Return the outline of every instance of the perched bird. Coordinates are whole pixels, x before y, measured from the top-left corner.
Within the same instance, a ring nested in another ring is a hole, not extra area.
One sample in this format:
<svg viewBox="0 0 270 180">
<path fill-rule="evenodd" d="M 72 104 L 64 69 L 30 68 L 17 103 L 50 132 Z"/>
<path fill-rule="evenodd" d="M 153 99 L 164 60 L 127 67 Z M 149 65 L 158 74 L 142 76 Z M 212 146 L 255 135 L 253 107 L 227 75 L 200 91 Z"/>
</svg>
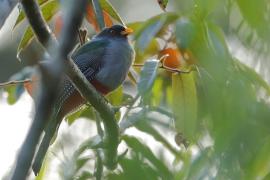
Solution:
<svg viewBox="0 0 270 180">
<path fill-rule="evenodd" d="M 80 70 L 88 80 L 101 94 L 106 95 L 121 85 L 125 79 L 134 58 L 134 51 L 128 40 L 127 36 L 132 33 L 132 29 L 119 25 L 113 25 L 112 27 L 104 29 L 90 41 L 75 51 L 71 57 Z M 45 133 L 36 154 L 32 167 L 33 170 L 36 175 L 39 173 L 42 163 L 51 141 L 59 126 L 63 118 L 70 112 L 84 104 L 86 101 L 75 88 L 67 77 L 64 77 L 54 107 L 53 117 L 47 125 L 44 131 Z M 32 87 L 27 84 L 26 88 L 30 93 Z"/>
</svg>

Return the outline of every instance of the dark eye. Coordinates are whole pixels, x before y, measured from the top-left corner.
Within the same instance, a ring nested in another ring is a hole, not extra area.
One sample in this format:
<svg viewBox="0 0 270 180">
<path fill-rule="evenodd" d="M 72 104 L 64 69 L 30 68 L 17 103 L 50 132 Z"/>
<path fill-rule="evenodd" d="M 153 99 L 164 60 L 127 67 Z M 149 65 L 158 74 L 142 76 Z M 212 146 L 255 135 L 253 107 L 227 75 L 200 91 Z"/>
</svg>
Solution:
<svg viewBox="0 0 270 180">
<path fill-rule="evenodd" d="M 115 32 L 112 28 L 109 32 L 112 34 L 115 34 Z"/>
</svg>

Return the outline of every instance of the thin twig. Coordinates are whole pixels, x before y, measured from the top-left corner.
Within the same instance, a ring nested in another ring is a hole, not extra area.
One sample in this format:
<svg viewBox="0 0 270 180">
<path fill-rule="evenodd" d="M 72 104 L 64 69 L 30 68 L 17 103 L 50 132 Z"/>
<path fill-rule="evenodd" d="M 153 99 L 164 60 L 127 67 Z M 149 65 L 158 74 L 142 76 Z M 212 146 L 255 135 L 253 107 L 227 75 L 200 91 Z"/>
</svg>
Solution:
<svg viewBox="0 0 270 180">
<path fill-rule="evenodd" d="M 162 65 L 158 68 L 164 69 L 171 72 L 176 73 L 183 74 L 187 74 L 193 71 L 194 70 L 191 70 L 185 71 L 174 68 L 167 67 L 167 66 Z"/>
<path fill-rule="evenodd" d="M 175 68 L 172 68 L 162 65 L 158 67 L 161 69 L 162 69 L 175 73 L 183 73 L 181 74 L 185 73 L 189 73 L 193 71 L 192 69 L 191 69 L 187 71 L 180 70 Z M 145 65 L 143 64 L 134 64 L 131 66 L 138 67 L 142 67 Z"/>
<path fill-rule="evenodd" d="M 79 38 L 80 45 L 81 47 L 84 43 L 84 41 L 81 35 L 81 33 L 79 29 L 77 29 L 78 36 Z"/>
<path fill-rule="evenodd" d="M 27 79 L 23 80 L 17 80 L 5 82 L 4 83 L 0 83 L 0 87 L 10 86 L 24 83 L 33 82 L 31 79 Z"/>
<path fill-rule="evenodd" d="M 103 165 L 101 156 L 101 152 L 98 148 L 96 151 L 96 155 L 95 170 L 94 175 L 96 178 L 96 180 L 100 180 L 102 179 L 103 169 Z"/>
</svg>

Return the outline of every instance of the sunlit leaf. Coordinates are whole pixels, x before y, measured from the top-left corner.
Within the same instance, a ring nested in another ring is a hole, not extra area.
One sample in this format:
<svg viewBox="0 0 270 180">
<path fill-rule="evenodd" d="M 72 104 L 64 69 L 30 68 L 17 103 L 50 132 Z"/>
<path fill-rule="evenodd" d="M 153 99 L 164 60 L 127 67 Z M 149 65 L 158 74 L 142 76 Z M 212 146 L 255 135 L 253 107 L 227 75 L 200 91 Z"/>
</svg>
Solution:
<svg viewBox="0 0 270 180">
<path fill-rule="evenodd" d="M 25 17 L 24 11 L 20 11 L 20 13 L 16 21 L 14 27 L 13 25 L 13 29 L 26 18 Z M 45 4 L 47 2 L 52 0 L 38 0 L 38 4 L 41 6 Z"/>
<path fill-rule="evenodd" d="M 21 40 L 19 44 L 17 52 L 18 52 L 19 55 L 21 51 L 21 50 L 28 46 L 30 43 L 34 38 L 34 34 L 31 28 L 32 27 L 27 27 L 26 31 L 25 31 Z"/>
<path fill-rule="evenodd" d="M 70 125 L 76 120 L 79 118 L 84 118 L 93 119 L 94 115 L 92 108 L 88 106 L 84 106 L 82 107 L 78 110 L 72 113 L 65 118 L 69 125 Z"/>
<path fill-rule="evenodd" d="M 175 115 L 175 124 L 176 128 L 179 132 L 183 133 L 185 137 L 189 140 L 194 140 L 196 135 L 197 125 L 198 127 L 197 114 L 197 95 L 195 83 L 194 78 L 194 74 L 190 73 L 188 74 L 173 74 L 172 77 L 172 82 L 173 106 L 172 108 Z"/>
<path fill-rule="evenodd" d="M 155 59 L 151 60 L 147 60 L 144 65 L 141 72 L 139 81 L 138 86 L 138 91 L 141 96 L 144 96 L 146 92 L 148 92 L 152 88 L 154 81 L 156 77 L 158 67 L 159 63 L 159 61 Z"/>
<path fill-rule="evenodd" d="M 50 1 L 43 6 L 42 5 L 41 11 L 46 22 L 50 20 L 58 10 L 59 8 L 59 2 L 57 0 L 53 0 L 51 1 Z M 29 27 L 28 27 L 25 32 L 19 44 L 17 52 L 20 53 L 22 49 L 24 49 L 33 39 L 33 34 L 34 36 L 32 29 Z"/>
<path fill-rule="evenodd" d="M 144 22 L 140 21 L 136 21 L 138 22 L 132 22 L 127 24 L 127 27 L 132 28 L 130 29 L 134 29 L 132 30 L 136 33 L 142 26 Z"/>
<path fill-rule="evenodd" d="M 103 10 L 103 11 L 107 12 L 110 16 L 119 22 L 123 25 L 125 25 L 121 17 L 120 16 L 109 1 L 107 0 L 100 0 L 99 3 L 100 1 L 100 5 Z"/>
<path fill-rule="evenodd" d="M 123 98 L 123 87 L 121 86 L 115 90 L 107 96 L 106 97 L 112 105 L 116 106 L 120 106 L 122 102 Z"/>
<path fill-rule="evenodd" d="M 270 156 L 269 152 L 270 148 L 270 144 L 269 137 L 268 137 L 262 147 L 258 147 L 258 152 L 256 153 L 256 157 L 254 157 L 254 159 L 252 163 L 251 167 L 248 172 L 248 175 L 249 179 L 256 179 L 256 177 L 262 177 L 262 178 L 266 176 L 270 173 Z"/>
<path fill-rule="evenodd" d="M 139 50 L 139 52 L 143 52 L 149 44 L 153 38 L 157 35 L 163 30 L 170 24 L 174 22 L 178 17 L 179 16 L 175 13 L 163 13 L 163 14 L 156 16 L 146 21 L 136 33 L 134 38 L 136 39 L 135 48 Z"/>
</svg>

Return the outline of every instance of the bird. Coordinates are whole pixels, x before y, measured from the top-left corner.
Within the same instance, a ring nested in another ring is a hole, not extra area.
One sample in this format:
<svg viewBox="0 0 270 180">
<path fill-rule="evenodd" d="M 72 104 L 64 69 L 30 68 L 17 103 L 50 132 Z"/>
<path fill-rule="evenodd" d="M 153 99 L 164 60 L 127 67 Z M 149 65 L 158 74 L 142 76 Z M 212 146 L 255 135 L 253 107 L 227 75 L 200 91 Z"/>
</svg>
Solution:
<svg viewBox="0 0 270 180">
<path fill-rule="evenodd" d="M 105 28 L 90 41 L 86 43 L 76 50 L 71 56 L 71 58 L 90 83 L 95 87 L 97 91 L 103 95 L 106 95 L 119 87 L 125 79 L 134 60 L 135 56 L 135 52 L 128 38 L 128 36 L 134 31 L 132 29 L 122 25 L 113 25 L 113 26 Z M 51 120 L 47 124 L 44 130 L 44 134 L 33 161 L 32 168 L 35 175 L 38 175 L 43 163 L 44 158 L 54 136 L 58 129 L 63 118 L 67 115 L 87 102 L 80 94 L 73 85 L 66 75 L 65 75 L 58 90 L 57 97 L 55 101 Z M 31 95 L 33 91 L 33 84 L 29 84 L 25 85 L 26 89 Z"/>
</svg>

